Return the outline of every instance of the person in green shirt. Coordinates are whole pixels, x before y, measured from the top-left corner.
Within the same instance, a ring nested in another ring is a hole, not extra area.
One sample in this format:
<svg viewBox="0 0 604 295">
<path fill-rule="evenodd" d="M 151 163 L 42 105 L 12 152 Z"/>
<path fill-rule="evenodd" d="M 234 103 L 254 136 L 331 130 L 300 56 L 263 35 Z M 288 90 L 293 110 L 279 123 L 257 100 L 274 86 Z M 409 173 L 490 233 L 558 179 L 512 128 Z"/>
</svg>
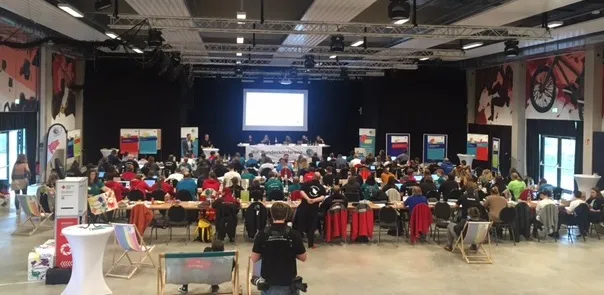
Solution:
<svg viewBox="0 0 604 295">
<path fill-rule="evenodd" d="M 101 192 L 106 192 L 109 190 L 98 178 L 98 174 L 96 170 L 95 170 L 90 169 L 88 173 L 88 195 L 94 196 L 103 193 Z"/>
<path fill-rule="evenodd" d="M 288 192 L 291 193 L 294 191 L 300 190 L 301 188 L 300 180 L 298 176 L 294 177 L 293 176 L 292 182 L 293 180 L 293 184 L 288 186 Z"/>
<path fill-rule="evenodd" d="M 375 178 L 375 174 L 372 173 L 368 179 L 361 185 L 362 196 L 364 200 L 372 200 L 374 195 L 379 189 L 379 185 L 376 183 Z"/>
<path fill-rule="evenodd" d="M 250 181 L 250 184 L 256 177 L 256 175 L 252 173 L 253 169 L 246 169 L 242 175 L 241 173 L 241 178 L 244 179 L 246 179 Z"/>
<path fill-rule="evenodd" d="M 526 185 L 524 181 L 522 181 L 517 173 L 512 173 L 511 177 L 512 181 L 507 185 L 507 190 L 511 192 L 513 196 L 514 200 L 517 200 L 520 196 L 522 192 L 526 189 Z"/>
<path fill-rule="evenodd" d="M 283 188 L 283 184 L 277 177 L 277 176 L 276 172 L 272 171 L 269 175 L 270 175 L 270 177 L 268 181 L 266 181 L 264 185 L 265 187 L 267 199 L 269 201 L 271 201 L 270 197 L 270 193 L 274 190 L 279 190 L 283 191 L 284 187 Z"/>
<path fill-rule="evenodd" d="M 446 180 L 446 178 L 444 176 L 444 170 L 442 169 L 437 169 L 436 173 L 437 175 L 437 179 L 435 180 L 436 188 L 438 189 Z"/>
</svg>

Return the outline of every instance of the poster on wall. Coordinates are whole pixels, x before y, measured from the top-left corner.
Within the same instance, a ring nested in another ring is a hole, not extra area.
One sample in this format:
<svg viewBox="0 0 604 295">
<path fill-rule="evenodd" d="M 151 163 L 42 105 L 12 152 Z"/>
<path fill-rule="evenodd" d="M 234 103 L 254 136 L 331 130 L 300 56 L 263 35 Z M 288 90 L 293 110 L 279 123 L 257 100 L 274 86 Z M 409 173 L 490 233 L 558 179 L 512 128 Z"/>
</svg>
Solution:
<svg viewBox="0 0 604 295">
<path fill-rule="evenodd" d="M 484 134 L 473 134 L 469 133 L 467 136 L 467 154 L 475 156 L 475 160 L 484 161 L 488 161 L 489 155 L 489 136 Z"/>
<path fill-rule="evenodd" d="M 386 152 L 387 156 L 392 157 L 392 156 L 396 157 L 404 153 L 404 154 L 409 155 L 410 147 L 410 133 L 386 133 Z"/>
<path fill-rule="evenodd" d="M 139 129 L 139 153 L 148 155 L 153 154 L 157 154 L 158 148 L 158 129 Z"/>
<path fill-rule="evenodd" d="M 501 139 L 493 137 L 492 148 L 492 168 L 493 172 L 497 173 L 500 172 L 500 161 L 499 157 L 500 151 L 500 140 Z"/>
<path fill-rule="evenodd" d="M 47 164 L 46 166 L 47 172 L 51 170 L 55 168 L 55 159 L 59 159 L 64 166 L 66 163 L 67 137 L 67 132 L 65 129 L 65 127 L 60 124 L 54 124 L 49 127 L 46 138 Z M 45 174 L 49 176 L 49 173 Z"/>
<path fill-rule="evenodd" d="M 74 130 L 76 127 L 76 101 L 79 97 L 82 89 L 82 85 L 77 85 L 76 60 L 72 59 L 60 54 L 52 54 L 52 101 L 50 105 L 51 117 L 51 124 L 58 123 L 64 125 L 67 130 Z"/>
<path fill-rule="evenodd" d="M 199 151 L 199 132 L 197 127 L 181 127 L 181 157 L 184 157 L 186 155 L 193 155 L 197 158 Z"/>
<path fill-rule="evenodd" d="M 0 86 L 0 112 L 36 112 L 39 108 L 39 92 L 38 92 L 40 81 L 40 51 L 38 48 L 18 50 L 4 46 L 0 46 Z"/>
<path fill-rule="evenodd" d="M 423 151 L 423 163 L 429 163 L 440 162 L 446 158 L 447 152 L 448 139 L 448 135 L 442 134 L 424 134 Z"/>
<path fill-rule="evenodd" d="M 120 145 L 119 149 L 121 154 L 127 153 L 131 155 L 137 156 L 139 152 L 139 129 L 120 129 Z"/>
<path fill-rule="evenodd" d="M 376 130 L 371 128 L 360 128 L 359 131 L 359 147 L 365 149 L 366 153 L 371 153 L 375 155 L 375 142 Z"/>
<path fill-rule="evenodd" d="M 80 157 L 81 153 L 82 146 L 81 143 L 81 130 L 77 129 L 76 130 L 72 130 L 67 132 L 67 159 L 76 158 Z"/>
<path fill-rule="evenodd" d="M 512 112 L 513 74 L 513 70 L 510 64 L 504 64 L 498 66 L 479 69 L 476 70 L 475 90 L 476 102 L 475 123 L 485 125 L 501 125 L 512 126 Z"/>
<path fill-rule="evenodd" d="M 538 59 L 530 60 L 526 62 L 527 73 L 526 92 L 526 109 L 525 113 L 527 119 L 543 119 L 574 120 L 576 121 L 583 120 L 584 96 L 584 70 L 585 56 L 584 52 L 575 52 L 566 54 Z"/>
</svg>

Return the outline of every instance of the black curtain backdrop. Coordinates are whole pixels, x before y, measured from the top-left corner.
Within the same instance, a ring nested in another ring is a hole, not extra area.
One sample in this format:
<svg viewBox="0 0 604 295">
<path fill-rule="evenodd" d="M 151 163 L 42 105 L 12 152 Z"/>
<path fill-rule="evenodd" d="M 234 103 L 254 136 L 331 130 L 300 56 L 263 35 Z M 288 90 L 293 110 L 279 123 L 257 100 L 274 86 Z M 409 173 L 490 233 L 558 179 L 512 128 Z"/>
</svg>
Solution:
<svg viewBox="0 0 604 295">
<path fill-rule="evenodd" d="M 604 132 L 593 132 L 593 144 L 592 146 L 593 150 L 592 169 L 592 173 L 596 173 L 601 176 L 604 176 L 604 153 L 601 151 L 604 151 Z M 597 187 L 598 186 L 600 190 L 604 189 L 604 177 L 599 180 Z"/>
<path fill-rule="evenodd" d="M 473 124 L 469 124 L 467 132 L 477 134 L 489 134 L 489 161 L 481 161 L 473 160 L 473 167 L 480 167 L 484 169 L 492 169 L 492 155 L 493 137 L 500 138 L 500 149 L 499 153 L 500 163 L 500 169 L 501 173 L 504 177 L 508 175 L 511 164 L 511 132 L 512 134 L 511 126 L 487 125 Z"/>
<path fill-rule="evenodd" d="M 172 82 L 165 78 L 159 77 L 155 69 L 142 69 L 139 64 L 129 60 L 99 60 L 95 62 L 88 62 L 86 66 L 86 78 L 84 89 L 86 98 L 84 102 L 84 154 L 88 162 L 96 163 L 101 157 L 100 148 L 119 148 L 120 128 L 142 128 L 161 129 L 161 149 L 158 156 L 165 159 L 170 152 L 179 156 L 181 107 L 186 107 L 186 103 L 182 103 L 183 92 L 178 81 Z"/>
<path fill-rule="evenodd" d="M 30 171 L 32 171 L 30 183 L 35 183 L 36 160 L 37 148 L 38 144 L 37 139 L 38 131 L 37 112 L 2 112 L 0 115 L 0 130 L 4 131 L 6 130 L 25 129 L 26 150 L 26 154 Z"/>
<path fill-rule="evenodd" d="M 578 173 L 582 171 L 583 151 L 583 122 L 577 121 L 555 120 L 533 120 L 529 119 L 527 122 L 526 154 L 527 168 L 527 175 L 533 178 L 536 182 L 539 180 L 540 168 L 540 139 L 541 135 L 574 137 L 576 141 L 575 162 L 575 172 Z"/>
</svg>

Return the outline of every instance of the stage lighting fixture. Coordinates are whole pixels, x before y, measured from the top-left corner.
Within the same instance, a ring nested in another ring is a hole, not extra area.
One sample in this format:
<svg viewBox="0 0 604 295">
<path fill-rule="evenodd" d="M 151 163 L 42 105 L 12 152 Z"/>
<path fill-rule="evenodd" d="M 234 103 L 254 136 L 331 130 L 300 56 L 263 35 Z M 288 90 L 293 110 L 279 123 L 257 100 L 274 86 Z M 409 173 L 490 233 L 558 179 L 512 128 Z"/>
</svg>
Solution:
<svg viewBox="0 0 604 295">
<path fill-rule="evenodd" d="M 133 46 L 132 50 L 137 53 L 141 54 L 144 52 L 138 48 L 134 47 Z"/>
<path fill-rule="evenodd" d="M 547 24 L 547 27 L 551 29 L 559 27 L 563 25 L 564 24 L 563 21 L 552 21 Z"/>
<path fill-rule="evenodd" d="M 419 59 L 421 61 L 426 61 L 430 59 L 429 57 L 424 57 Z"/>
<path fill-rule="evenodd" d="M 241 57 L 242 55 L 242 53 L 241 52 L 237 52 L 236 55 L 237 57 Z"/>
<path fill-rule="evenodd" d="M 237 44 L 243 44 L 244 42 L 244 37 L 237 37 L 236 40 Z"/>
<path fill-rule="evenodd" d="M 474 43 L 469 43 L 462 46 L 462 49 L 465 50 L 466 50 L 482 46 L 483 44 L 483 42 L 472 42 Z"/>
<path fill-rule="evenodd" d="M 147 45 L 151 47 L 157 47 L 162 45 L 165 40 L 162 36 L 162 32 L 160 30 L 156 29 L 150 29 L 148 32 L 148 36 Z"/>
<path fill-rule="evenodd" d="M 334 59 L 337 58 L 337 55 L 333 55 L 329 56 L 330 59 Z"/>
<path fill-rule="evenodd" d="M 95 9 L 98 11 L 100 11 L 108 8 L 112 6 L 112 1 L 110 0 L 96 0 L 95 3 Z"/>
<path fill-rule="evenodd" d="M 335 52 L 343 52 L 344 50 L 344 37 L 345 36 L 337 34 L 339 35 L 335 35 L 331 36 L 330 51 Z"/>
<path fill-rule="evenodd" d="M 357 47 L 365 43 L 364 42 L 363 40 L 359 40 L 351 44 L 351 47 Z"/>
<path fill-rule="evenodd" d="M 410 15 L 410 4 L 405 0 L 391 0 L 389 5 L 388 6 L 388 15 L 390 19 L 395 20 L 408 20 Z"/>
<path fill-rule="evenodd" d="M 508 40 L 504 43 L 505 45 L 504 52 L 507 58 L 508 57 L 515 57 L 519 55 L 520 53 L 520 49 L 518 45 L 520 43 L 516 40 Z"/>
<path fill-rule="evenodd" d="M 81 12 L 71 5 L 66 3 L 59 3 L 57 6 L 62 10 L 66 12 L 72 16 L 78 18 L 82 18 L 85 16 Z"/>
<path fill-rule="evenodd" d="M 313 55 L 306 55 L 305 58 L 304 63 L 304 67 L 307 68 L 314 68 L 316 63 L 315 64 L 315 59 Z"/>
</svg>

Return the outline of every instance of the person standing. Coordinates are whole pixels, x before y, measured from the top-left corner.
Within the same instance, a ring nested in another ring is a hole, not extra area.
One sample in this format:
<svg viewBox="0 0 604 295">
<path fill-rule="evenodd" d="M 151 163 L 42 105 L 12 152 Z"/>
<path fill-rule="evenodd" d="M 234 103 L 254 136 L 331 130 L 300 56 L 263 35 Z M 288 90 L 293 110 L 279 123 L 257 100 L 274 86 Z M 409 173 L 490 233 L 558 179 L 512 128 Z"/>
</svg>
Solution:
<svg viewBox="0 0 604 295">
<path fill-rule="evenodd" d="M 263 231 L 258 232 L 255 238 L 251 256 L 252 261 L 255 263 L 262 260 L 261 269 L 261 276 L 267 283 L 268 289 L 260 291 L 262 295 L 285 295 L 298 294 L 298 291 L 292 291 L 292 285 L 293 281 L 297 276 L 297 267 L 296 260 L 306 261 L 307 255 L 300 234 L 286 225 L 286 222 L 292 209 L 285 203 L 278 202 L 272 205 L 270 211 L 272 219 L 272 224 Z"/>
<path fill-rule="evenodd" d="M 183 156 L 187 156 L 189 157 L 193 155 L 194 154 L 193 147 L 194 149 L 194 144 L 190 133 L 186 134 L 185 140 L 184 138 L 181 145 L 183 150 Z"/>
<path fill-rule="evenodd" d="M 307 233 L 308 245 L 309 248 L 315 248 L 314 241 L 314 235 L 317 228 L 319 208 L 319 204 L 325 199 L 326 191 L 324 187 L 320 182 L 320 173 L 316 173 L 310 182 L 304 182 L 301 192 L 302 200 L 298 208 L 296 216 L 298 217 L 297 224 L 301 232 Z"/>
<path fill-rule="evenodd" d="M 11 189 L 15 191 L 15 194 L 27 195 L 27 188 L 29 184 L 29 179 L 31 175 L 31 172 L 29 168 L 27 158 L 25 154 L 19 154 L 13 168 L 11 175 Z M 18 212 L 20 210 L 19 201 L 15 196 L 15 207 Z"/>
<path fill-rule="evenodd" d="M 214 147 L 211 141 L 210 140 L 209 134 L 205 134 L 204 137 L 203 142 L 202 140 L 201 146 L 204 148 L 212 148 Z"/>
</svg>

